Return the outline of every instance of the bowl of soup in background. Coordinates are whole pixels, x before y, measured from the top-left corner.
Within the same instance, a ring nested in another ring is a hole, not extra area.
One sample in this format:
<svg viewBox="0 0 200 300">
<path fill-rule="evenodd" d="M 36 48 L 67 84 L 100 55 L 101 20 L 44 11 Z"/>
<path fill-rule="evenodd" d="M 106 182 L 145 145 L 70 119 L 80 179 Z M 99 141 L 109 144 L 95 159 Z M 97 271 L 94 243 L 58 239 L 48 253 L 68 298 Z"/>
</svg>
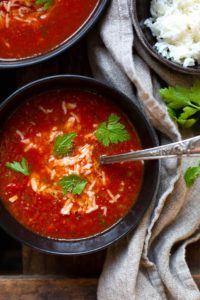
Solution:
<svg viewBox="0 0 200 300">
<path fill-rule="evenodd" d="M 0 2 L 0 68 L 10 68 L 27 66 L 39 62 L 46 60 L 62 52 L 70 47 L 80 40 L 97 21 L 108 3 L 108 0 L 86 0 L 83 5 L 82 1 L 66 0 L 47 0 L 42 3 L 36 0 L 8 0 Z"/>
<path fill-rule="evenodd" d="M 46 78 L 33 82 L 21 88 L 9 97 L 0 105 L 1 127 L 0 160 L 1 172 L 0 201 L 0 226 L 16 239 L 38 250 L 49 253 L 68 255 L 90 253 L 104 248 L 116 241 L 136 227 L 155 196 L 159 179 L 159 161 L 133 162 L 103 166 L 99 165 L 99 155 L 104 154 L 115 154 L 137 149 L 153 147 L 157 145 L 157 139 L 154 131 L 146 118 L 136 105 L 123 94 L 109 86 L 88 77 L 62 75 Z M 116 130 L 109 141 L 105 139 L 106 133 L 104 129 L 119 130 L 123 136 L 116 141 Z M 68 139 L 71 143 L 69 152 L 63 153 L 62 137 Z M 19 162 L 26 170 L 19 171 Z"/>
</svg>

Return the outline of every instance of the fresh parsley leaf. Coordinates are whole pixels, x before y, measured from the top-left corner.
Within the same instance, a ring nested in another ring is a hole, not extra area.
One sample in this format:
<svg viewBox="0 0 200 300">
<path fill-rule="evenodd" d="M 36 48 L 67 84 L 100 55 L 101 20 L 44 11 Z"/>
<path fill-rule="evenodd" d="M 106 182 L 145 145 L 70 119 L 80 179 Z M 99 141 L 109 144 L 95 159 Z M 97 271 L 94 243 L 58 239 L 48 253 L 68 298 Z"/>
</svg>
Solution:
<svg viewBox="0 0 200 300">
<path fill-rule="evenodd" d="M 190 117 L 195 114 L 198 110 L 198 109 L 188 106 L 187 106 L 183 108 L 183 112 L 180 114 L 180 118 L 183 119 L 188 119 L 188 117 Z"/>
<path fill-rule="evenodd" d="M 183 112 L 180 114 L 178 119 L 177 120 L 179 124 L 186 128 L 189 128 L 195 124 L 198 120 L 198 118 L 194 118 L 192 117 L 191 119 L 191 115 L 192 116 L 198 112 L 198 109 L 188 106 L 187 106 L 183 108 Z"/>
<path fill-rule="evenodd" d="M 191 101 L 195 103 L 196 105 L 200 106 L 200 81 L 196 81 L 190 91 L 190 97 Z"/>
<path fill-rule="evenodd" d="M 200 161 L 198 166 L 190 167 L 187 169 L 184 175 L 184 178 L 187 186 L 190 187 L 194 182 L 200 173 Z"/>
<path fill-rule="evenodd" d="M 72 132 L 72 133 L 65 134 L 57 136 L 54 143 L 53 150 L 55 156 L 58 157 L 67 155 L 72 149 L 73 147 L 73 142 L 77 134 Z"/>
<path fill-rule="evenodd" d="M 185 106 L 190 104 L 190 90 L 187 89 L 180 86 L 175 86 L 177 87 L 172 87 L 161 89 L 160 90 L 160 94 L 161 96 L 170 108 L 175 109 L 179 109 Z"/>
<path fill-rule="evenodd" d="M 168 109 L 167 109 L 170 116 L 174 121 L 177 121 L 177 118 L 175 110 L 171 109 L 173 108 L 168 107 Z"/>
<path fill-rule="evenodd" d="M 39 5 L 43 6 L 45 10 L 48 10 L 53 4 L 54 0 L 35 0 L 35 4 L 38 5 Z"/>
<path fill-rule="evenodd" d="M 98 128 L 95 135 L 96 135 L 97 140 L 105 146 L 109 146 L 111 144 L 118 144 L 119 142 L 123 142 L 129 140 L 130 138 L 130 136 L 124 125 L 119 122 L 120 118 L 120 117 L 115 114 L 111 114 L 106 122 L 101 123 Z"/>
<path fill-rule="evenodd" d="M 30 174 L 27 161 L 25 158 L 22 158 L 21 162 L 18 162 L 14 161 L 10 163 L 11 162 L 7 162 L 5 166 L 10 169 L 14 171 L 19 172 L 26 176 L 29 176 Z"/>
<path fill-rule="evenodd" d="M 71 193 L 75 195 L 80 195 L 83 191 L 87 184 L 87 181 L 79 176 L 75 174 L 70 174 L 72 175 L 64 176 L 61 180 L 60 179 L 58 183 L 62 188 L 64 193 Z"/>
<path fill-rule="evenodd" d="M 178 119 L 178 121 L 179 125 L 180 125 L 185 128 L 190 128 L 196 123 L 198 119 L 193 119 L 183 120 L 185 119 L 181 120 L 183 119 Z"/>
<path fill-rule="evenodd" d="M 192 87 L 190 88 L 185 88 L 180 86 L 172 87 L 165 88 L 160 90 L 160 94 L 163 99 L 167 105 L 168 109 L 168 111 L 173 120 L 177 122 L 180 125 L 185 128 L 190 128 L 200 120 L 200 81 L 196 81 Z"/>
</svg>

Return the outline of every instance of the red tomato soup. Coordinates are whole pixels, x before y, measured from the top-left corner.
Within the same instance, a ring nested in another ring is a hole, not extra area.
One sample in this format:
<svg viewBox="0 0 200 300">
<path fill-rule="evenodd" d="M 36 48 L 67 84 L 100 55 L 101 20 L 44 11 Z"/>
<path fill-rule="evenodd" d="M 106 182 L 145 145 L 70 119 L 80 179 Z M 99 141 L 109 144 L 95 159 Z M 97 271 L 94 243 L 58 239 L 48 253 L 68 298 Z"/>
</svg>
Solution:
<svg viewBox="0 0 200 300">
<path fill-rule="evenodd" d="M 82 91 L 57 90 L 42 94 L 29 99 L 16 110 L 5 123 L 1 131 L 0 154 L 0 196 L 8 211 L 23 225 L 34 232 L 47 237 L 66 239 L 87 237 L 101 232 L 110 227 L 126 214 L 133 205 L 140 190 L 143 174 L 143 167 L 141 162 L 131 162 L 102 166 L 99 162 L 99 156 L 103 154 L 114 154 L 141 149 L 140 142 L 132 125 L 116 106 L 99 95 Z"/>
<path fill-rule="evenodd" d="M 85 0 L 84 3 L 80 0 L 0 0 L 0 59 L 18 59 L 25 58 L 45 53 L 59 45 L 72 36 L 87 20 L 97 5 L 100 0 Z"/>
</svg>

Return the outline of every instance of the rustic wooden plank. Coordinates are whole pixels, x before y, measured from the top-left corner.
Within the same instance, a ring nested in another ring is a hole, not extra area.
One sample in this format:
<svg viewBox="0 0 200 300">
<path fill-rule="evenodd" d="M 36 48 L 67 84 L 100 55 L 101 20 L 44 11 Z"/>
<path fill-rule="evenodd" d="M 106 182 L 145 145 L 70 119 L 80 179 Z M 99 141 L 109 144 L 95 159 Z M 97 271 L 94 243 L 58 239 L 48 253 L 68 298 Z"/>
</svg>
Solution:
<svg viewBox="0 0 200 300">
<path fill-rule="evenodd" d="M 200 240 L 196 242 L 188 245 L 186 249 L 186 259 L 191 272 L 196 283 L 200 290 Z"/>
<path fill-rule="evenodd" d="M 18 88 L 32 81 L 34 81 L 41 78 L 53 75 L 54 74 L 58 73 L 59 69 L 59 64 L 58 60 L 54 59 L 53 61 L 48 61 L 43 64 L 40 64 L 34 65 L 29 68 L 28 67 L 21 69 L 17 69 L 16 72 L 16 84 L 17 88 Z"/>
<path fill-rule="evenodd" d="M 96 300 L 97 279 L 66 279 L 61 277 L 39 276 L 1 276 L 0 279 L 0 300 L 6 300 L 4 299 L 15 300 L 26 300 L 24 299 L 33 300 L 92 300 Z M 194 277 L 199 287 L 200 287 L 200 275 L 194 275 Z"/>
<path fill-rule="evenodd" d="M 187 246 L 186 253 L 186 259 L 188 263 L 190 269 L 193 274 L 199 274 L 200 277 L 200 240 Z"/>
<path fill-rule="evenodd" d="M 102 270 L 104 259 L 105 259 L 106 251 L 104 250 L 93 254 L 81 256 L 70 256 L 72 257 L 65 256 L 61 256 L 49 255 L 37 252 L 29 247 L 23 247 L 23 273 L 28 275 L 33 274 L 40 274 L 40 275 L 44 274 L 63 275 L 67 277 L 99 277 Z"/>
<path fill-rule="evenodd" d="M 4 299 L 13 300 L 63 300 L 96 300 L 97 279 L 67 279 L 56 277 L 50 277 L 18 276 L 0 276 L 0 300 L 6 300 Z"/>
<path fill-rule="evenodd" d="M 200 272 L 197 274 L 193 274 L 193 278 L 195 281 L 199 289 L 200 289 Z"/>
<path fill-rule="evenodd" d="M 90 76 L 91 72 L 87 55 L 86 41 L 82 40 L 81 42 L 60 55 L 59 56 L 45 62 L 41 63 L 28 67 L 16 70 L 16 86 L 19 87 L 37 79 L 49 76 L 60 74 L 72 74 Z"/>
<path fill-rule="evenodd" d="M 105 257 L 106 251 L 102 251 L 89 255 L 74 257 L 63 257 L 43 254 L 33 250 L 28 247 L 24 247 L 23 254 L 23 266 L 24 274 L 51 274 L 64 275 L 70 277 L 97 277 L 100 275 Z M 194 278 L 199 286 L 200 288 L 200 261 L 199 257 L 200 249 L 200 241 L 199 241 L 188 246 L 186 254 L 187 261 L 192 274 L 194 274 Z"/>
</svg>

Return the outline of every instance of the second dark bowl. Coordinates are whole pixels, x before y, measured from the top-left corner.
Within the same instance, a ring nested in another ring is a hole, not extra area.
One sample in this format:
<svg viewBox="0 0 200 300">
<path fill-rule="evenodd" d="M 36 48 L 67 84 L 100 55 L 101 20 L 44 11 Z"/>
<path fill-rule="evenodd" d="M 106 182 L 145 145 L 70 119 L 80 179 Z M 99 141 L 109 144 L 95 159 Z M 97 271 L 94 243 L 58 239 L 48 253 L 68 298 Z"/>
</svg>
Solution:
<svg viewBox="0 0 200 300">
<path fill-rule="evenodd" d="M 157 51 L 154 47 L 155 44 L 157 40 L 156 39 L 152 34 L 150 30 L 144 25 L 144 21 L 148 18 L 150 17 L 150 6 L 151 0 L 133 0 L 133 22 L 136 33 L 140 41 L 144 47 L 148 52 L 148 53 L 161 63 L 168 67 L 169 68 L 178 72 L 179 72 L 192 75 L 200 75 L 200 66 L 188 67 L 184 67 L 179 64 L 169 60 L 165 58 L 160 54 Z"/>
<path fill-rule="evenodd" d="M 64 41 L 59 45 L 55 45 L 55 48 L 54 48 L 43 54 L 41 54 L 22 59 L 10 60 L 0 60 L 0 69 L 10 69 L 15 68 L 24 67 L 43 62 L 56 56 L 60 54 L 74 45 L 83 38 L 96 23 L 99 19 L 109 2 L 109 0 L 100 0 L 98 4 L 86 22 L 70 37 Z"/>
<path fill-rule="evenodd" d="M 73 255 L 90 253 L 104 248 L 115 242 L 137 226 L 149 206 L 154 198 L 156 193 L 159 181 L 159 161 L 146 161 L 144 164 L 144 170 L 143 181 L 140 192 L 137 198 L 136 202 L 126 215 L 114 225 L 102 233 L 86 238 L 70 240 L 60 240 L 41 236 L 29 230 L 22 225 L 15 219 L 10 214 L 0 200 L 0 226 L 12 236 L 23 243 L 43 252 L 64 255 Z M 133 124 L 138 134 L 143 148 L 149 148 L 158 145 L 156 134 L 146 118 L 136 105 L 127 97 L 112 87 L 90 78 L 78 76 L 70 76 L 65 75 L 61 76 L 55 76 L 39 80 L 31 83 L 21 88 L 5 100 L 0 106 L 0 127 L 11 113 L 14 110 L 23 102 L 27 100 L 31 97 L 40 93 L 57 89 L 70 89 L 89 91 L 102 95 L 110 101 L 114 102 Z"/>
</svg>

